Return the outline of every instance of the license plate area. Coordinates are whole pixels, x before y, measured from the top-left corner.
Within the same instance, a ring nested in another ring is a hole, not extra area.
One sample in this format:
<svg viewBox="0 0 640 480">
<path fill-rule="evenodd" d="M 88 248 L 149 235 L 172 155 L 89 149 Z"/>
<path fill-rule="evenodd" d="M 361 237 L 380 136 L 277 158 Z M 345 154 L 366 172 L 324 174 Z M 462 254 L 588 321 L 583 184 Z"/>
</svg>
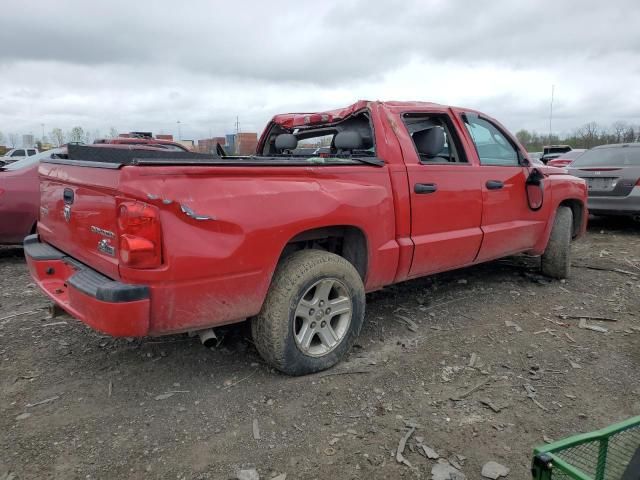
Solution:
<svg viewBox="0 0 640 480">
<path fill-rule="evenodd" d="M 616 185 L 617 178 L 613 177 L 595 177 L 591 178 L 587 178 L 587 185 L 589 190 L 596 191 L 610 191 L 614 189 Z"/>
</svg>

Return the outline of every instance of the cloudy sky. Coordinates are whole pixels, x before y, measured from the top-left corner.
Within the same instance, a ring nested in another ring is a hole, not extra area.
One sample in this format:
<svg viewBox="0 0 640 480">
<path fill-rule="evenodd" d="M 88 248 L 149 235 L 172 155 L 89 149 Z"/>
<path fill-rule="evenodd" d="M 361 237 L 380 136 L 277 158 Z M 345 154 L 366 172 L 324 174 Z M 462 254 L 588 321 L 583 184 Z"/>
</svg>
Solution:
<svg viewBox="0 0 640 480">
<path fill-rule="evenodd" d="M 555 85 L 553 132 L 567 132 L 591 120 L 606 125 L 618 120 L 640 125 L 640 5 L 637 0 L 552 0 L 437 0 L 395 1 L 359 0 L 275 2 L 253 1 L 169 1 L 3 0 L 0 6 L 0 132 L 41 134 L 57 127 L 67 130 L 76 125 L 106 133 L 114 125 L 119 131 L 142 130 L 176 134 L 179 119 L 183 138 L 201 138 L 233 131 L 237 115 L 243 131 L 261 131 L 272 114 L 293 111 L 311 111 L 341 107 L 361 98 L 373 100 L 424 100 L 476 108 L 498 118 L 512 130 L 526 128 L 548 133 L 551 85 Z"/>
</svg>

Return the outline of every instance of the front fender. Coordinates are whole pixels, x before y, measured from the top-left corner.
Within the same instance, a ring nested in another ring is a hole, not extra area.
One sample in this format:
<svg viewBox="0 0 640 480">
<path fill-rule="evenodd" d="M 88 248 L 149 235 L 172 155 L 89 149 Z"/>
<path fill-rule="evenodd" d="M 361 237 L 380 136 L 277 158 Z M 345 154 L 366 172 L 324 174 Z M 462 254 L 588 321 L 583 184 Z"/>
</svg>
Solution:
<svg viewBox="0 0 640 480">
<path fill-rule="evenodd" d="M 558 175 L 552 174 L 547 177 L 546 181 L 550 183 L 551 197 L 551 206 L 548 220 L 547 220 L 543 234 L 533 249 L 529 253 L 533 255 L 539 255 L 543 254 L 548 243 L 555 220 L 557 210 L 562 205 L 570 206 L 574 214 L 574 227 L 573 238 L 576 239 L 584 235 L 586 231 L 588 218 L 587 201 L 587 190 L 586 183 L 581 178 L 563 174 Z"/>
</svg>

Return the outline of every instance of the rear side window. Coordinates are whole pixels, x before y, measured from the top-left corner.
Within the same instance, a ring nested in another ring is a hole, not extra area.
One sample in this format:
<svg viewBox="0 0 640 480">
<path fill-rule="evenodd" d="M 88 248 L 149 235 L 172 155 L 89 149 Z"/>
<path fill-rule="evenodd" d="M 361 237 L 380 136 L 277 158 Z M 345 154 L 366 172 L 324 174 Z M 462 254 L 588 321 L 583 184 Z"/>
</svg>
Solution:
<svg viewBox="0 0 640 480">
<path fill-rule="evenodd" d="M 464 115 L 464 124 L 472 139 L 478 154 L 481 165 L 506 166 L 519 166 L 519 161 L 517 151 L 504 134 L 494 125 L 488 121 L 473 115 Z"/>
<path fill-rule="evenodd" d="M 34 149 L 29 149 L 28 151 L 28 155 L 31 156 L 32 156 L 36 154 L 36 150 Z"/>
<path fill-rule="evenodd" d="M 447 116 L 440 114 L 407 113 L 403 115 L 403 120 L 408 131 L 413 141 L 421 163 L 426 164 L 466 164 L 468 163 L 462 147 Z M 415 140 L 432 128 L 441 129 L 444 134 L 444 144 L 440 152 L 435 155 L 426 155 L 421 153 Z"/>
<path fill-rule="evenodd" d="M 571 167 L 608 166 L 640 166 L 640 148 L 636 147 L 611 147 L 607 148 L 598 148 L 590 150 L 581 155 L 572 163 Z"/>
<path fill-rule="evenodd" d="M 12 153 L 11 157 L 24 157 L 25 155 L 25 154 L 24 150 L 16 150 Z"/>
<path fill-rule="evenodd" d="M 361 112 L 336 123 L 316 124 L 309 126 L 299 126 L 292 129 L 287 129 L 275 124 L 268 132 L 261 154 L 266 156 L 273 155 L 300 156 L 314 161 L 315 157 L 334 158 L 345 158 L 350 156 L 367 157 L 376 157 L 375 136 L 368 112 Z M 276 140 L 285 136 L 289 136 L 285 144 L 277 144 Z M 337 145 L 335 139 L 341 137 Z"/>
</svg>

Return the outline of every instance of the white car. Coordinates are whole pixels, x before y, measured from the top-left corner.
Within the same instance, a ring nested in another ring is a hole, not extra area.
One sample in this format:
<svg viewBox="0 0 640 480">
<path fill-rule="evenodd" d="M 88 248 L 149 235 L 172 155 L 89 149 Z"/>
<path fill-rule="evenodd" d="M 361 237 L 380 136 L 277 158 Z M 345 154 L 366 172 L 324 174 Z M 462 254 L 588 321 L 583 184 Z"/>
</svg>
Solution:
<svg viewBox="0 0 640 480">
<path fill-rule="evenodd" d="M 22 159 L 28 157 L 35 155 L 39 152 L 37 148 L 15 148 L 8 151 L 4 156 L 0 157 L 0 164 L 9 164 Z"/>
</svg>

